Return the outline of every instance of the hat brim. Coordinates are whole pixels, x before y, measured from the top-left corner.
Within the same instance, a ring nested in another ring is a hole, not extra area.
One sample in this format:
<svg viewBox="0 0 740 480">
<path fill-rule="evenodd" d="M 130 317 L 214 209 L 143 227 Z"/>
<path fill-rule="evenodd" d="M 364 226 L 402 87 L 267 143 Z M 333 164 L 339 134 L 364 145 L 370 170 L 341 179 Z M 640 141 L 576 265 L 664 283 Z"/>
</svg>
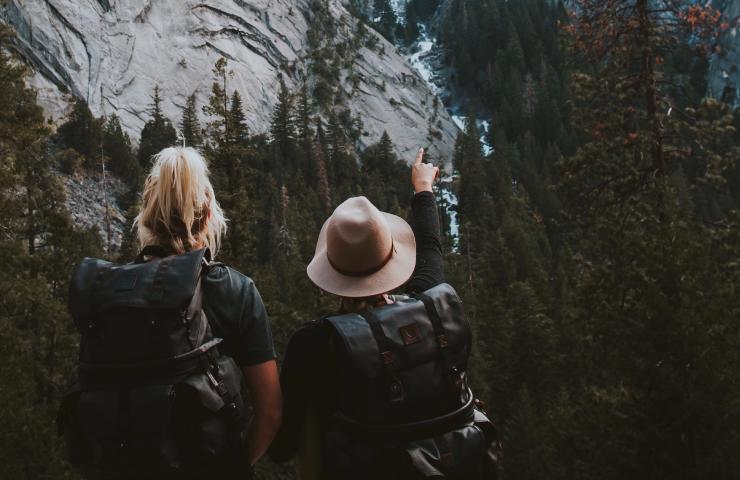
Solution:
<svg viewBox="0 0 740 480">
<path fill-rule="evenodd" d="M 399 287 L 408 281 L 414 270 L 416 262 L 416 244 L 413 232 L 408 223 L 399 217 L 385 212 L 381 212 L 384 216 L 389 226 L 393 240 L 394 251 L 386 264 L 376 272 L 365 276 L 354 276 L 342 274 L 333 267 L 329 261 L 327 254 L 326 232 L 329 220 L 324 223 L 320 232 L 314 257 L 307 267 L 307 273 L 312 282 L 326 292 L 344 297 L 353 298 L 367 297 L 386 293 Z"/>
</svg>

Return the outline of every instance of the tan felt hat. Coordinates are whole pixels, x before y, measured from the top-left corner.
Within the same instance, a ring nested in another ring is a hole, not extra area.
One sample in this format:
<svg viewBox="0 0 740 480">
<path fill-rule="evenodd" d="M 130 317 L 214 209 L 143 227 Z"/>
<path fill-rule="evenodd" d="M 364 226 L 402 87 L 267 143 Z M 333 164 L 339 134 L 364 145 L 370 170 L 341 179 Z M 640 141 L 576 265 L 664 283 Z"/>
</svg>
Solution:
<svg viewBox="0 0 740 480">
<path fill-rule="evenodd" d="M 416 261 L 416 245 L 413 231 L 407 222 L 395 215 L 379 211 L 365 196 L 350 198 L 338 206 L 322 227 L 317 243 L 314 257 L 307 268 L 308 277 L 319 287 L 329 293 L 350 298 L 368 297 L 388 292 L 404 284 L 412 275 Z"/>
</svg>

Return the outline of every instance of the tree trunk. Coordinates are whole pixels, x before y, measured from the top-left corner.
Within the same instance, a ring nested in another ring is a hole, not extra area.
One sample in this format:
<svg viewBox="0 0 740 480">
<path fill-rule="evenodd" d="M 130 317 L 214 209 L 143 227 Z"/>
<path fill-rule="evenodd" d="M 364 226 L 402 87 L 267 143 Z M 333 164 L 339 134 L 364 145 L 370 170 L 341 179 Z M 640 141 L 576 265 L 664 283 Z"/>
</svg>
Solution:
<svg viewBox="0 0 740 480">
<path fill-rule="evenodd" d="M 642 45 L 642 82 L 645 89 L 645 97 L 647 118 L 651 132 L 651 154 L 654 171 L 658 177 L 665 174 L 662 125 L 658 116 L 658 93 L 656 87 L 655 56 L 656 53 L 652 47 L 651 32 L 652 28 L 650 14 L 648 7 L 647 0 L 637 0 L 636 5 L 639 21 L 639 29 Z"/>
</svg>

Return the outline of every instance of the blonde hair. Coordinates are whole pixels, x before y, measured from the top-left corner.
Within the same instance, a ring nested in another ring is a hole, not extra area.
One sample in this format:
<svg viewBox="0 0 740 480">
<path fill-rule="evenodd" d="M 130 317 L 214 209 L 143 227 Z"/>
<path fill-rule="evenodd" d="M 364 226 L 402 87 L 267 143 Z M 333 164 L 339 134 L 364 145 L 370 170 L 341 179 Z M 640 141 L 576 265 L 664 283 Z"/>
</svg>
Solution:
<svg viewBox="0 0 740 480">
<path fill-rule="evenodd" d="M 161 151 L 153 157 L 153 165 L 144 185 L 141 209 L 134 222 L 140 246 L 157 245 L 170 248 L 177 253 L 182 253 L 192 250 L 205 247 L 210 249 L 212 257 L 216 256 L 220 246 L 221 240 L 227 229 L 227 220 L 215 198 L 206 161 L 194 148 L 169 147 Z"/>
</svg>

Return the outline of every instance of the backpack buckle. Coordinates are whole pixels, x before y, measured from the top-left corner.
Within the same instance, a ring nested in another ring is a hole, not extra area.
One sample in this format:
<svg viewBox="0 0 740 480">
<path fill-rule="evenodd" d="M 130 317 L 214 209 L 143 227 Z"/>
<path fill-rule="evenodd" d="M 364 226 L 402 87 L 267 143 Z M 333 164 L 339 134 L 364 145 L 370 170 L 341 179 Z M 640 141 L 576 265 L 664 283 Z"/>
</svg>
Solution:
<svg viewBox="0 0 740 480">
<path fill-rule="evenodd" d="M 236 422 L 240 421 L 241 417 L 241 413 L 239 408 L 233 399 L 223 382 L 219 382 L 209 370 L 206 374 L 208 378 L 224 402 L 224 406 L 222 410 L 227 417 Z"/>
<path fill-rule="evenodd" d="M 223 398 L 227 404 L 230 399 L 230 395 L 223 382 L 218 381 L 213 375 L 210 371 L 206 372 L 207 376 L 215 389 L 219 395 Z"/>
<path fill-rule="evenodd" d="M 218 390 L 219 383 L 210 371 L 207 371 L 206 374 L 208 378 L 212 384 L 214 388 Z"/>
<path fill-rule="evenodd" d="M 391 403 L 401 403 L 404 399 L 404 391 L 403 386 L 400 380 L 396 379 L 390 383 L 389 388 L 389 394 L 390 394 L 389 398 Z"/>
<path fill-rule="evenodd" d="M 453 389 L 458 390 L 462 390 L 467 388 L 466 382 L 466 378 L 465 373 L 460 371 L 455 365 L 450 370 L 450 378 Z"/>
<path fill-rule="evenodd" d="M 392 352 L 390 351 L 382 351 L 381 354 L 382 363 L 387 366 L 392 365 L 394 360 L 394 356 Z"/>
</svg>

